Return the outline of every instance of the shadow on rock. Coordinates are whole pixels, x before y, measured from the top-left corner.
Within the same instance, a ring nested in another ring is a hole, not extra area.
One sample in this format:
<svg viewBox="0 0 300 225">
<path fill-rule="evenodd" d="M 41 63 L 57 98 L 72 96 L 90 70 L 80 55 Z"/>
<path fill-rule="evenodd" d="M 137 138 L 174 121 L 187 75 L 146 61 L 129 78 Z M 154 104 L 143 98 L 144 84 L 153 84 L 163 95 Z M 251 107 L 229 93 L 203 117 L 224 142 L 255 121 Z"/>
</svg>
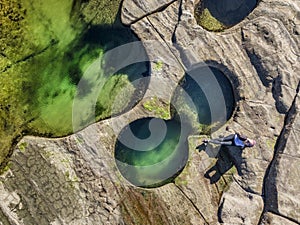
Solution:
<svg viewBox="0 0 300 225">
<path fill-rule="evenodd" d="M 227 26 L 233 26 L 237 24 L 250 14 L 257 5 L 257 0 L 246 0 L 248 1 L 242 0 L 204 0 L 202 3 L 202 7 L 208 9 L 212 16 L 222 23 Z"/>
<path fill-rule="evenodd" d="M 207 155 L 211 158 L 216 158 L 217 160 L 214 166 L 213 166 L 205 172 L 204 177 L 208 179 L 210 179 L 210 183 L 213 184 L 219 181 L 219 180 L 223 174 L 224 174 L 234 166 L 235 166 L 240 176 L 244 174 L 242 174 L 241 165 L 243 160 L 242 157 L 242 149 L 238 147 L 232 146 L 217 146 L 209 145 L 205 146 L 203 143 L 196 148 L 200 151 L 205 151 Z"/>
</svg>

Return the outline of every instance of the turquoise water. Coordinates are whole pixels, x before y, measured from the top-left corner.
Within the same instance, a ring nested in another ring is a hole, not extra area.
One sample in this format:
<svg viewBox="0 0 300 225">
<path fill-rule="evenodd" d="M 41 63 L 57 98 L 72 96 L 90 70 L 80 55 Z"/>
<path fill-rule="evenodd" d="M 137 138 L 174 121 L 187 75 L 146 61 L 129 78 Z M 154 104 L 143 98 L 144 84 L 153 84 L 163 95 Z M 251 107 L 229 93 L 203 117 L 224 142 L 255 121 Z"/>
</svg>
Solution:
<svg viewBox="0 0 300 225">
<path fill-rule="evenodd" d="M 140 119 L 129 124 L 121 131 L 115 146 L 115 157 L 117 166 L 124 177 L 131 183 L 140 187 L 156 187 L 173 181 L 180 172 L 186 165 L 188 157 L 188 146 L 187 139 L 189 135 L 205 131 L 197 129 L 206 125 L 217 124 L 215 129 L 222 125 L 231 117 L 234 106 L 234 98 L 231 84 L 221 71 L 213 67 L 199 66 L 187 72 L 185 76 L 176 89 L 171 102 L 173 109 L 173 115 L 172 119 L 167 121 L 153 118 Z"/>
<path fill-rule="evenodd" d="M 147 63 L 138 63 L 127 66 L 118 71 L 112 72 L 106 69 L 106 65 L 117 59 L 110 57 L 104 58 L 108 51 L 121 45 L 137 40 L 136 36 L 128 28 L 120 26 L 116 27 L 108 26 L 93 26 L 80 38 L 69 45 L 69 49 L 65 52 L 57 52 L 53 56 L 53 50 L 47 54 L 45 53 L 42 58 L 35 58 L 33 64 L 37 66 L 36 70 L 39 74 L 39 82 L 34 94 L 33 109 L 37 117 L 28 124 L 28 133 L 33 133 L 52 137 L 63 136 L 74 132 L 74 100 L 80 101 L 81 112 L 84 108 L 86 112 L 80 123 L 80 129 L 81 129 L 98 120 L 104 119 L 112 116 L 112 106 L 119 91 L 126 86 L 129 91 L 122 101 L 125 104 L 120 107 L 119 113 L 125 110 L 128 104 L 136 104 L 142 95 L 132 103 L 133 96 L 139 87 L 130 83 L 135 80 L 148 75 L 148 67 Z M 96 103 L 94 109 L 89 109 L 88 101 L 92 98 Z M 91 91 L 97 89 L 102 90 L 96 95 Z M 140 92 L 144 93 L 147 85 L 146 83 Z M 90 74 L 84 77 L 88 69 Z M 97 65 L 92 68 L 96 61 Z"/>
</svg>

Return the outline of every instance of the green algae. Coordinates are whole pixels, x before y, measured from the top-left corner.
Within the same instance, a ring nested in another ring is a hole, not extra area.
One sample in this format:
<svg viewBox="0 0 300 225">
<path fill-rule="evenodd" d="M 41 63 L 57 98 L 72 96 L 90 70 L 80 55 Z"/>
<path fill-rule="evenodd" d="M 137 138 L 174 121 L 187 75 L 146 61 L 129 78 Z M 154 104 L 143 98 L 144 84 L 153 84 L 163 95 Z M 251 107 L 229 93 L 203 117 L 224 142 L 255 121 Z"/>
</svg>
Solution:
<svg viewBox="0 0 300 225">
<path fill-rule="evenodd" d="M 20 151 L 24 153 L 28 145 L 28 143 L 27 142 L 24 142 L 20 143 L 18 147 Z"/>
<path fill-rule="evenodd" d="M 217 32 L 222 31 L 227 28 L 226 27 L 226 26 L 219 21 L 214 17 L 211 14 L 209 10 L 210 9 L 205 8 L 201 13 L 196 13 L 196 17 L 198 24 L 202 26 L 204 28 L 209 31 L 215 31 Z"/>
<path fill-rule="evenodd" d="M 123 111 L 130 102 L 130 98 L 133 97 L 134 92 L 134 88 L 132 84 L 131 84 L 127 75 L 125 74 L 119 74 L 109 78 L 101 90 L 98 98 L 96 104 L 96 114 L 98 115 L 96 118 L 97 120 L 102 119 L 109 117 L 112 113 L 117 114 Z M 118 94 L 122 89 L 126 89 L 127 93 L 127 95 L 124 94 L 121 98 Z"/>
<path fill-rule="evenodd" d="M 159 61 L 155 63 L 154 68 L 155 71 L 160 71 L 162 69 L 163 65 L 164 65 L 162 61 Z"/>
<path fill-rule="evenodd" d="M 115 157 L 117 166 L 121 174 L 131 183 L 137 186 L 150 188 L 160 186 L 172 182 L 179 185 L 186 185 L 187 181 L 184 173 L 180 178 L 176 178 L 183 169 L 187 167 L 188 151 L 188 145 L 187 140 L 189 135 L 197 133 L 206 134 L 210 134 L 212 130 L 217 128 L 230 118 L 234 105 L 234 99 L 232 87 L 227 77 L 217 68 L 203 65 L 199 65 L 188 71 L 183 79 L 174 91 L 170 104 L 165 106 L 162 111 L 163 102 L 156 97 L 153 97 L 143 102 L 143 108 L 148 111 L 153 113 L 156 117 L 170 120 L 155 119 L 157 123 L 149 124 L 154 118 L 147 118 L 134 121 L 127 126 L 120 132 L 115 148 Z M 161 121 L 165 127 L 160 124 Z M 161 131 L 166 130 L 166 133 Z"/>
<path fill-rule="evenodd" d="M 39 1 L 31 0 L 23 0 L 22 3 L 27 11 L 26 17 L 29 25 L 27 29 L 30 33 L 31 38 L 35 38 L 31 41 L 37 41 L 40 46 L 48 44 L 51 40 L 58 40 L 58 46 L 63 50 L 69 44 L 74 40 L 81 31 L 83 25 L 81 22 L 81 27 L 77 28 L 73 26 L 77 24 L 71 20 L 71 14 L 74 13 L 75 14 L 79 12 L 72 12 L 73 2 L 72 0 L 66 0 L 62 1 L 52 0 L 45 1 L 37 0 Z"/>
<path fill-rule="evenodd" d="M 58 43 L 62 43 L 65 37 L 59 33 L 56 29 L 61 28 L 60 32 L 67 34 L 72 30 L 71 25 L 67 29 L 66 24 L 58 19 L 56 26 L 50 24 L 48 20 L 50 15 L 43 13 L 43 9 L 52 8 L 54 1 L 50 1 L 46 6 L 42 1 L 16 1 L 5 1 L 1 2 L 1 24 L 4 29 L 1 33 L 0 60 L 1 69 L 0 84 L 1 88 L 0 93 L 0 138 L 1 142 L 0 159 L 0 163 L 2 163 L 13 145 L 21 138 L 24 133 L 28 133 L 28 124 L 35 120 L 39 115 L 38 93 L 42 83 L 52 79 L 55 76 L 44 79 L 47 75 L 47 71 L 44 70 L 45 65 L 50 65 L 58 54 Z M 55 16 L 60 16 L 64 21 L 67 16 L 61 17 L 64 13 L 69 15 L 66 4 L 70 4 L 71 0 L 57 3 L 58 12 Z M 47 53 L 54 57 L 44 57 Z M 64 41 L 66 46 L 71 40 Z"/>
<path fill-rule="evenodd" d="M 160 101 L 156 96 L 155 96 L 148 100 L 143 103 L 143 106 L 147 111 L 152 112 L 153 112 L 156 117 L 163 119 L 170 119 L 171 115 L 170 114 L 170 105 Z"/>
<path fill-rule="evenodd" d="M 254 9 L 257 6 L 258 2 L 257 0 L 239 0 L 235 1 L 229 0 L 201 0 L 198 4 L 195 9 L 195 16 L 198 23 L 200 25 L 204 28 L 209 31 L 219 32 L 231 27 L 239 23 L 249 15 Z"/>
<path fill-rule="evenodd" d="M 76 95 L 78 83 L 82 77 L 85 70 L 96 60 L 101 59 L 106 51 L 120 44 L 136 40 L 127 28 L 112 25 L 101 25 L 93 26 L 88 29 L 82 18 L 80 7 L 70 0 L 64 1 L 51 0 L 46 2 L 26 0 L 22 1 L 14 0 L 1 3 L 0 21 L 4 29 L 0 34 L 0 87 L 0 146 L 0 162 L 2 169 L 5 165 L 4 161 L 12 152 L 12 148 L 24 134 L 31 134 L 52 137 L 62 136 L 73 133 L 72 118 L 72 111 L 73 101 Z M 96 115 L 97 121 L 111 116 L 112 99 L 116 96 L 121 88 L 128 87 L 128 92 L 122 101 L 120 108 L 127 104 L 136 89 L 131 84 L 131 78 L 124 72 L 113 74 L 106 74 L 103 78 L 104 87 L 97 100 Z M 109 20 L 101 21 L 106 24 L 110 24 L 115 21 L 120 1 L 107 1 L 105 5 L 110 5 L 103 14 L 98 10 L 93 10 L 105 17 L 109 15 Z M 142 67 L 144 71 L 148 71 L 146 67 Z M 94 40 L 88 38 L 93 35 Z"/>
<path fill-rule="evenodd" d="M 111 1 L 106 0 L 102 1 L 94 0 L 90 0 L 88 5 L 87 7 L 83 9 L 84 15 L 86 21 L 91 21 L 92 25 L 103 24 L 112 24 L 116 23 L 116 18 L 118 18 L 120 8 L 122 0 L 109 0 Z M 85 6 L 85 2 L 83 0 L 81 5 Z M 100 10 L 95 10 L 95 9 L 99 9 Z"/>
</svg>

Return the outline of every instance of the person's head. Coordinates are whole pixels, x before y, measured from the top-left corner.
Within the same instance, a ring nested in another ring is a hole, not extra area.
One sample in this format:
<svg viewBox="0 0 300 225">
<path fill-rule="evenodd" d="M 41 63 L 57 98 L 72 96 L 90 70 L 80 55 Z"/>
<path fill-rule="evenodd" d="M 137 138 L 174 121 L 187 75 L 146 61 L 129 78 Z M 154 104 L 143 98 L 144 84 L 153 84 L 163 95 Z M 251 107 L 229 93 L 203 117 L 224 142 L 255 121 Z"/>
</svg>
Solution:
<svg viewBox="0 0 300 225">
<path fill-rule="evenodd" d="M 247 138 L 244 143 L 246 147 L 253 147 L 256 143 L 256 141 L 251 139 Z"/>
</svg>

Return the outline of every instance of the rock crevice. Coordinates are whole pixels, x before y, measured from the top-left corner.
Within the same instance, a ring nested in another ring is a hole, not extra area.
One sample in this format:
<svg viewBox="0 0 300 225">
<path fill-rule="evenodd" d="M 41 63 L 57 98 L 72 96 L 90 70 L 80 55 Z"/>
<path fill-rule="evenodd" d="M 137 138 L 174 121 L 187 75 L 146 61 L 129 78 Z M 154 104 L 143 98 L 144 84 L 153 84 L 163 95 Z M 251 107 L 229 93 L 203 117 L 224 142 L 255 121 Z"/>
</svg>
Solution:
<svg viewBox="0 0 300 225">
<path fill-rule="evenodd" d="M 132 1 L 128 0 L 124 0 L 123 2 L 122 9 L 122 14 L 121 16 L 123 24 L 128 25 L 129 25 L 133 24 L 146 17 L 156 13 L 164 11 L 167 7 L 175 2 L 179 1 L 177 0 L 163 0 L 147 1 L 149 2 L 137 0 Z"/>
<path fill-rule="evenodd" d="M 192 199 L 190 199 L 188 195 L 177 185 L 175 183 L 175 186 L 179 189 L 183 196 L 185 196 L 185 197 L 193 206 L 199 214 L 203 219 L 205 223 L 205 224 L 209 225 L 210 224 L 207 220 L 207 219 L 203 213 L 201 211 L 195 204 Z"/>
<path fill-rule="evenodd" d="M 299 112 L 299 89 L 300 81 L 297 88 L 297 92 L 292 104 L 285 117 L 284 125 L 282 130 L 278 138 L 274 148 L 274 155 L 272 160 L 269 166 L 266 171 L 264 179 L 263 189 L 264 207 L 264 212 L 261 218 L 263 218 L 263 215 L 267 212 L 271 212 L 275 214 L 289 219 L 294 222 L 300 222 L 295 219 L 282 214 L 279 209 L 278 191 L 277 189 L 278 183 L 277 178 L 279 170 L 280 165 L 279 165 L 284 153 L 285 154 L 289 154 L 284 152 L 286 148 L 288 140 L 293 129 L 293 125 L 297 116 Z M 292 161 L 296 158 L 292 157 Z"/>
</svg>

